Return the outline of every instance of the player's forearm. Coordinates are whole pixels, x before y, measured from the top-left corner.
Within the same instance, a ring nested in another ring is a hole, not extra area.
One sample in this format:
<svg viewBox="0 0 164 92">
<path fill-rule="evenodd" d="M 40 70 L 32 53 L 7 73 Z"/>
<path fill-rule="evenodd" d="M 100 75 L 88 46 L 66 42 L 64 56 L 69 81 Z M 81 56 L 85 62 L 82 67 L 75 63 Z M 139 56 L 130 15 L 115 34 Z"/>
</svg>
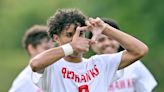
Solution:
<svg viewBox="0 0 164 92">
<path fill-rule="evenodd" d="M 37 72 L 44 69 L 48 66 L 52 64 L 63 57 L 64 57 L 64 52 L 62 48 L 60 47 L 56 47 L 58 48 L 53 48 L 46 51 L 40 54 L 39 54 L 30 60 L 30 65 L 33 71 L 36 72 Z"/>
<path fill-rule="evenodd" d="M 148 47 L 142 42 L 132 36 L 129 35 L 110 26 L 108 26 L 107 25 L 106 30 L 103 31 L 104 34 L 116 40 L 126 49 L 128 53 L 130 53 L 134 55 L 138 55 L 136 57 L 140 58 L 140 57 L 144 56 L 147 52 L 148 51 Z"/>
</svg>

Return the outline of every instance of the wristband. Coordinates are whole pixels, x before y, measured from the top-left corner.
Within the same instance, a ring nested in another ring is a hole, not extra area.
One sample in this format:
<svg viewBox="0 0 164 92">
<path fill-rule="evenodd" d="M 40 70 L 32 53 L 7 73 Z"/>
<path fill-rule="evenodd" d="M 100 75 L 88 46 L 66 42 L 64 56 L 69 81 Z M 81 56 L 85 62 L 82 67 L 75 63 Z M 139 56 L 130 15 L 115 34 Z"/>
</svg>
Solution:
<svg viewBox="0 0 164 92">
<path fill-rule="evenodd" d="M 69 43 L 61 46 L 64 52 L 65 56 L 67 56 L 73 54 L 73 48 L 72 47 Z"/>
</svg>

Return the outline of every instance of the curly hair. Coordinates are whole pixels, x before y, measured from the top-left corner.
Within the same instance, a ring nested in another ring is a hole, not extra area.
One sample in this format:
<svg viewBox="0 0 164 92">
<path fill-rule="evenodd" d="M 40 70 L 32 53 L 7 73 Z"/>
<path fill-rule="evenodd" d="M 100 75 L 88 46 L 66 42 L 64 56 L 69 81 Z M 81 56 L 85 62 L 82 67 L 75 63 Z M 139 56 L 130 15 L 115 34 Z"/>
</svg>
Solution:
<svg viewBox="0 0 164 92">
<path fill-rule="evenodd" d="M 53 33 L 54 34 L 60 35 L 63 30 L 65 27 L 71 25 L 69 24 L 74 24 L 76 26 L 85 26 L 85 22 L 86 18 L 84 14 L 80 11 L 77 9 L 60 9 L 58 10 L 57 10 L 55 14 L 49 18 L 48 23 L 48 28 L 49 28 L 48 30 L 50 37 L 53 37 Z"/>
</svg>

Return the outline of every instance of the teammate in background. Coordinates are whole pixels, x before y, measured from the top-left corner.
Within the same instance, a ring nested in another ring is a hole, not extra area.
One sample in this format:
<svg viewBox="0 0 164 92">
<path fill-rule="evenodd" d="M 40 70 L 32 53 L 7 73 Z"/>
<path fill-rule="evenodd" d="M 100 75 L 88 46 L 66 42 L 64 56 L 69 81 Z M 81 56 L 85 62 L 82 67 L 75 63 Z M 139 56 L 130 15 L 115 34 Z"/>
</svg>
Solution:
<svg viewBox="0 0 164 92">
<path fill-rule="evenodd" d="M 47 27 L 42 25 L 36 25 L 30 28 L 30 29 L 26 31 L 25 35 L 23 37 L 23 46 L 26 50 L 28 53 L 30 57 L 31 58 L 44 51 L 53 47 L 53 43 L 47 33 Z M 31 75 L 32 71 L 29 65 L 19 74 L 19 75 L 14 81 L 11 88 L 10 88 L 9 92 L 42 92 L 42 90 L 35 85 L 34 84 L 31 80 Z"/>
<path fill-rule="evenodd" d="M 105 23 L 99 18 L 86 20 L 85 16 L 78 10 L 70 9 L 65 10 L 61 9 L 56 12 L 54 16 L 52 16 L 48 22 L 49 33 L 53 40 L 57 41 L 60 46 L 45 51 L 31 59 L 30 64 L 34 72 L 42 73 L 39 79 L 35 81 L 37 85 L 47 92 L 107 92 L 108 86 L 112 81 L 113 76 L 117 69 L 121 69 L 129 65 L 142 57 L 147 53 L 148 49 L 146 45 L 140 41 L 133 37 L 110 26 Z M 119 53 L 111 54 L 97 55 L 92 57 L 88 59 L 83 59 L 82 57 L 83 53 L 88 51 L 91 44 L 95 44 L 95 40 L 101 33 L 116 40 L 123 46 L 127 49 Z M 94 34 L 93 35 L 92 39 L 83 38 L 82 34 L 85 30 L 90 31 Z"/>
<path fill-rule="evenodd" d="M 115 77 L 121 77 L 118 80 L 109 85 L 109 87 L 108 92 L 152 92 L 152 90 L 156 87 L 157 83 L 153 76 L 149 71 L 144 65 L 141 61 L 138 60 L 138 61 L 121 70 L 118 70 Z M 97 53 L 98 54 L 110 54 L 117 53 L 119 49 L 121 47 L 117 41 L 110 38 L 105 35 L 102 34 L 97 37 L 97 43 L 92 46 L 93 51 Z M 117 29 L 119 29 L 118 25 L 113 21 L 109 19 L 103 19 L 104 22 Z M 122 74 L 123 72 L 123 76 Z"/>
</svg>

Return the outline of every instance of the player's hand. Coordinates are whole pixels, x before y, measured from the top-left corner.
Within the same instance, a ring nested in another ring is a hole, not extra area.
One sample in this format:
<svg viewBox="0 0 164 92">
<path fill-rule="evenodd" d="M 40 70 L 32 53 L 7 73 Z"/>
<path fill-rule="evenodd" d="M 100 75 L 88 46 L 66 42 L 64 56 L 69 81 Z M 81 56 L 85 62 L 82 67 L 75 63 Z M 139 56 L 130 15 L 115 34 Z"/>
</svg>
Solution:
<svg viewBox="0 0 164 92">
<path fill-rule="evenodd" d="M 77 27 L 76 31 L 74 35 L 71 43 L 70 43 L 72 46 L 75 52 L 79 52 L 77 53 L 81 52 L 84 53 L 82 52 L 87 52 L 89 49 L 90 44 L 89 46 L 90 42 L 90 39 L 85 38 L 81 36 L 81 32 L 83 32 L 85 28 L 83 27 Z"/>
<path fill-rule="evenodd" d="M 107 24 L 102 21 L 99 17 L 95 18 L 97 19 L 89 18 L 90 19 L 86 21 L 86 25 L 87 25 L 89 30 L 91 31 L 93 35 L 91 39 L 93 42 L 96 42 L 96 38 L 101 34 L 102 34 L 102 33 L 106 28 Z"/>
</svg>

